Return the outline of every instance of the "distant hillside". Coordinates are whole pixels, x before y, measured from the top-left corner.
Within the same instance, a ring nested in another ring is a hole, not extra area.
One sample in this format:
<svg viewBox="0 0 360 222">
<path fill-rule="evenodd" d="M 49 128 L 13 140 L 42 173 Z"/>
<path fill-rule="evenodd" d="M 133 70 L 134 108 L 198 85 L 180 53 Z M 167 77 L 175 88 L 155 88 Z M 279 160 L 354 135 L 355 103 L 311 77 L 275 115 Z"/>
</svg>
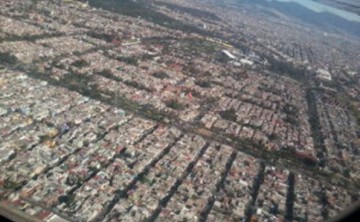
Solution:
<svg viewBox="0 0 360 222">
<path fill-rule="evenodd" d="M 239 0 L 239 2 L 244 2 L 248 4 L 258 4 L 267 8 L 275 9 L 285 15 L 299 19 L 304 22 L 318 26 L 320 28 L 324 29 L 324 31 L 332 31 L 341 30 L 360 37 L 360 23 L 352 22 L 327 12 L 318 13 L 307 8 L 301 5 L 294 2 L 280 2 L 274 1 L 270 2 L 263 0 Z"/>
<path fill-rule="evenodd" d="M 328 5 L 333 7 L 341 9 L 347 11 L 355 13 L 359 15 L 360 15 L 360 1 L 356 0 L 313 0 L 313 1 Z"/>
</svg>

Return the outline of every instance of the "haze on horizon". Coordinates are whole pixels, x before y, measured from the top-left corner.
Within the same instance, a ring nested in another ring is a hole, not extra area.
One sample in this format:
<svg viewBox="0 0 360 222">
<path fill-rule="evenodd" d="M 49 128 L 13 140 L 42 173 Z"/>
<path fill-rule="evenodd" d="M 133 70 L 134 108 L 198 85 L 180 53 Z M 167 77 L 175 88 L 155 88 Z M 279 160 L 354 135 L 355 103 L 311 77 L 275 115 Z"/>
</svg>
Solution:
<svg viewBox="0 0 360 222">
<path fill-rule="evenodd" d="M 319 13 L 323 12 L 327 12 L 347 20 L 349 21 L 358 22 L 360 23 L 360 16 L 352 12 L 337 8 L 327 5 L 311 0 L 266 0 L 269 1 L 290 2 L 294 2 L 314 11 Z"/>
</svg>

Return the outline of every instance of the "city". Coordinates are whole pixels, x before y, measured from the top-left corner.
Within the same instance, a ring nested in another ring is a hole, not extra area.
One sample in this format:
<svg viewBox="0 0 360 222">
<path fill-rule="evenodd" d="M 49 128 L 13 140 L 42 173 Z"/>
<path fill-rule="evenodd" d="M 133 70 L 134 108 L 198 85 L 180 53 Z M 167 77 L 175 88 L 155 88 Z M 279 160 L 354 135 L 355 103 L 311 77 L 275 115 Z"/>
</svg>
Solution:
<svg viewBox="0 0 360 222">
<path fill-rule="evenodd" d="M 359 37 L 321 32 L 313 27 L 275 17 L 266 20 L 247 5 L 242 6 L 230 0 L 218 4 L 212 0 L 180 0 L 142 1 L 120 0 L 121 4 L 114 0 L 104 1 L 41 1 L 5 0 L 0 3 L 0 116 L 0 203 L 11 208 L 18 214 L 28 215 L 35 221 L 303 221 L 322 221 L 333 217 L 359 200 L 360 176 L 359 141 L 360 135 L 360 86 L 358 80 L 360 72 L 360 44 Z"/>
</svg>

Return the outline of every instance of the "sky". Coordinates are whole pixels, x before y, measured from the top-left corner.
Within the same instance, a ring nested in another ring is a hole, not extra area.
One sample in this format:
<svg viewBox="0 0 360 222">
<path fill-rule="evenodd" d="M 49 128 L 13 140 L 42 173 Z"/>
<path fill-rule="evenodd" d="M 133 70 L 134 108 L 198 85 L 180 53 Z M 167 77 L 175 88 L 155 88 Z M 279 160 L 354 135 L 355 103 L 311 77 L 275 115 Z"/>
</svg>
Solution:
<svg viewBox="0 0 360 222">
<path fill-rule="evenodd" d="M 318 3 L 311 0 L 267 0 L 270 1 L 289 2 L 295 2 L 305 7 L 317 12 L 328 12 L 353 22 L 359 22 L 360 24 L 360 16 L 356 14 L 342 10 Z"/>
</svg>

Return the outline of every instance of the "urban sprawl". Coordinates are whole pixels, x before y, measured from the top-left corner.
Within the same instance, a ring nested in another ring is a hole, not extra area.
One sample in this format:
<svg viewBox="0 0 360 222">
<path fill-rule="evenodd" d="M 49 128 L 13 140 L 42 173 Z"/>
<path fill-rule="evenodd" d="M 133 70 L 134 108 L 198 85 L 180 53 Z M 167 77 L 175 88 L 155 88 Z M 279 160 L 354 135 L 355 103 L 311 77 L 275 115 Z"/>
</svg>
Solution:
<svg viewBox="0 0 360 222">
<path fill-rule="evenodd" d="M 360 41 L 353 36 L 328 33 L 293 21 L 256 13 L 255 9 L 231 0 L 175 0 L 143 1 L 121 0 L 59 1 L 1 0 L 0 7 L 0 204 L 18 217 L 25 217 L 37 221 L 225 221 L 321 221 L 334 217 L 359 199 L 360 177 L 359 138 L 360 108 L 360 87 L 358 79 L 360 68 Z"/>
</svg>

